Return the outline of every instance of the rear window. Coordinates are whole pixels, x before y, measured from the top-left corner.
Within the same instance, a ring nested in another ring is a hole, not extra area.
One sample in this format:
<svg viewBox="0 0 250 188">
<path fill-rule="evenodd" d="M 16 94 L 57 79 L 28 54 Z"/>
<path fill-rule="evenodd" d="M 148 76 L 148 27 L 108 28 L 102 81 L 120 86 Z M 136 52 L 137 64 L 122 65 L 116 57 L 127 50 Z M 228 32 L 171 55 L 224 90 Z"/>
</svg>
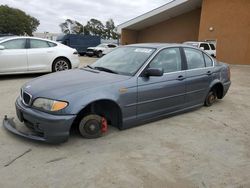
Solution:
<svg viewBox="0 0 250 188">
<path fill-rule="evenodd" d="M 30 48 L 45 48 L 57 46 L 57 44 L 55 44 L 55 43 L 42 40 L 34 39 L 30 39 Z"/>
<path fill-rule="evenodd" d="M 188 68 L 190 70 L 192 69 L 203 68 L 205 67 L 204 58 L 202 52 L 199 50 L 194 49 L 190 48 L 184 48 L 184 50 L 186 57 Z"/>
<path fill-rule="evenodd" d="M 54 47 L 58 45 L 57 44 L 52 42 L 48 42 L 48 43 L 50 47 Z"/>
<path fill-rule="evenodd" d="M 204 53 L 203 53 L 206 66 L 206 67 L 210 67 L 213 66 L 213 61 L 212 60 L 209 56 Z"/>
<path fill-rule="evenodd" d="M 46 48 L 50 47 L 48 43 L 47 42 L 47 41 L 40 40 L 34 39 L 30 39 L 30 48 Z"/>
</svg>

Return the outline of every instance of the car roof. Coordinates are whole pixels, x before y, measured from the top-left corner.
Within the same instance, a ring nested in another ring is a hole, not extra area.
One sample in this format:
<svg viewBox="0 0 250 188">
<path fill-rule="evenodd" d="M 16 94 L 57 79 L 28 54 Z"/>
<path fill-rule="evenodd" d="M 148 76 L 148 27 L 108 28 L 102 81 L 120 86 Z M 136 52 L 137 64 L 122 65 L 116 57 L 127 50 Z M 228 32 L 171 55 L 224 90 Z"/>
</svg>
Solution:
<svg viewBox="0 0 250 188">
<path fill-rule="evenodd" d="M 0 41 L 4 41 L 14 39 L 24 39 L 22 38 L 28 39 L 32 39 L 45 40 L 45 41 L 57 43 L 58 42 L 47 39 L 35 37 L 25 36 L 10 36 L 6 37 L 2 37 L 5 39 L 1 40 L 3 38 L 0 38 Z"/>
<path fill-rule="evenodd" d="M 195 44 L 205 43 L 209 44 L 209 42 L 203 41 L 187 41 L 183 43 L 197 43 Z"/>
<path fill-rule="evenodd" d="M 169 47 L 191 47 L 188 45 L 176 43 L 137 43 L 139 44 L 134 44 L 128 45 L 126 46 L 137 47 L 150 48 L 154 48 L 159 49 Z"/>
</svg>

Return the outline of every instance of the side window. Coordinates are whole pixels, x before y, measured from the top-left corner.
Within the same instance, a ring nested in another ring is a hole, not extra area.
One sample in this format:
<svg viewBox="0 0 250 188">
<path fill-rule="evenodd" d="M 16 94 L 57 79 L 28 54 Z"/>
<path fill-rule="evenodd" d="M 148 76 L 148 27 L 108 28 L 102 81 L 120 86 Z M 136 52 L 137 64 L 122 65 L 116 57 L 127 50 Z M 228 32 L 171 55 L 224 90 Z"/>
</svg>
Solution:
<svg viewBox="0 0 250 188">
<path fill-rule="evenodd" d="M 5 49 L 25 49 L 26 43 L 26 39 L 15 39 L 13 40 L 12 40 L 1 43 L 1 45 L 5 47 Z"/>
<path fill-rule="evenodd" d="M 30 48 L 46 48 L 50 47 L 47 41 L 45 41 L 34 39 L 30 39 Z"/>
<path fill-rule="evenodd" d="M 209 45 L 206 43 L 201 43 L 200 46 L 201 47 L 205 48 L 203 49 L 206 50 L 210 50 Z"/>
<path fill-rule="evenodd" d="M 116 46 L 112 44 L 109 44 L 108 47 L 111 48 L 115 48 Z"/>
<path fill-rule="evenodd" d="M 56 43 L 48 42 L 48 43 L 50 47 L 54 47 L 58 45 Z"/>
<path fill-rule="evenodd" d="M 204 56 L 206 67 L 210 67 L 213 66 L 213 62 L 211 58 L 207 55 L 204 53 L 203 52 Z"/>
<path fill-rule="evenodd" d="M 209 44 L 212 50 L 215 50 L 215 48 L 214 44 Z"/>
<path fill-rule="evenodd" d="M 181 57 L 180 53 L 179 48 L 167 48 L 169 49 L 165 49 L 159 52 L 156 56 L 151 62 L 149 66 L 151 68 L 163 68 L 165 74 L 166 73 L 174 72 L 182 70 L 181 65 L 182 64 Z"/>
<path fill-rule="evenodd" d="M 203 55 L 201 51 L 200 50 L 196 50 L 191 48 L 184 48 L 184 51 L 186 56 L 188 69 L 204 68 L 205 66 Z"/>
</svg>

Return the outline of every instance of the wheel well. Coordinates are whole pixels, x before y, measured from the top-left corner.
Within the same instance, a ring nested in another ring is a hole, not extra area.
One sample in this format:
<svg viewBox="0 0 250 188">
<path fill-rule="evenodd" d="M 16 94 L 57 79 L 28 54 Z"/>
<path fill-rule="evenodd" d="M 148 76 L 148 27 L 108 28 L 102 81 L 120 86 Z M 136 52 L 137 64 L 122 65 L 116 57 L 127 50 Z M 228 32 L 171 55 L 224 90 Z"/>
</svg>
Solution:
<svg viewBox="0 0 250 188">
<path fill-rule="evenodd" d="M 68 61 L 69 63 L 70 68 L 69 66 L 70 70 L 72 67 L 71 62 L 68 58 L 63 56 L 60 56 L 55 59 L 54 60 L 52 64 L 52 68 L 53 66 L 56 61 L 56 60 L 60 59 L 64 59 Z"/>
<path fill-rule="evenodd" d="M 120 108 L 116 102 L 109 100 L 99 100 L 89 104 L 78 113 L 76 118 L 73 123 L 74 127 L 78 125 L 83 117 L 87 115 L 88 114 L 97 114 L 106 118 L 108 122 L 108 124 L 110 124 L 115 127 L 120 128 L 118 129 L 122 128 L 122 113 Z"/>
<path fill-rule="evenodd" d="M 218 100 L 219 99 L 222 99 L 223 97 L 223 85 L 220 83 L 218 83 L 214 85 L 211 89 L 211 90 L 215 90 L 217 95 Z"/>
</svg>

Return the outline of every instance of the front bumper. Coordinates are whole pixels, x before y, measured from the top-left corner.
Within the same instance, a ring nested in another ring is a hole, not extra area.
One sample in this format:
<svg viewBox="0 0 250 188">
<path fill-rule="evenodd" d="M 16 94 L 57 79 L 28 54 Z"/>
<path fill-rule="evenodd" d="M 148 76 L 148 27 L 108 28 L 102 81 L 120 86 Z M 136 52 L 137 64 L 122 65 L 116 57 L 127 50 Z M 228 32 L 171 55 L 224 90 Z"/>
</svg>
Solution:
<svg viewBox="0 0 250 188">
<path fill-rule="evenodd" d="M 94 50 L 87 50 L 86 53 L 86 55 L 91 56 L 92 56 L 96 55 Z"/>
<path fill-rule="evenodd" d="M 15 134 L 23 137 L 35 140 L 40 141 L 51 143 L 59 143 L 67 141 L 69 136 L 71 126 L 76 116 L 77 115 L 54 115 L 42 112 L 25 106 L 21 101 L 19 97 L 16 101 L 16 111 L 18 119 L 22 122 L 24 122 L 24 125 L 30 129 L 26 131 L 18 129 L 13 120 L 5 117 L 3 121 L 3 125 L 6 129 Z"/>
</svg>

